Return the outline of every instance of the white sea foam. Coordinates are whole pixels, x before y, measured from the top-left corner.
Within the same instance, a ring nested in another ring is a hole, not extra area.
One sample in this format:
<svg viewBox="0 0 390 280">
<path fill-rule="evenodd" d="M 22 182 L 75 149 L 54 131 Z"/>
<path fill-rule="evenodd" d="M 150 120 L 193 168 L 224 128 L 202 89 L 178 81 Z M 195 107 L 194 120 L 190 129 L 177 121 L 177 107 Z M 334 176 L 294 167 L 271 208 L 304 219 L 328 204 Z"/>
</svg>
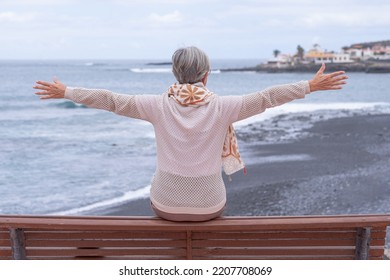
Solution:
<svg viewBox="0 0 390 280">
<path fill-rule="evenodd" d="M 323 121 L 335 118 L 355 116 L 360 115 L 390 113 L 390 103 L 330 103 L 328 104 L 289 104 L 270 110 L 266 113 L 261 114 L 250 119 L 239 122 L 237 126 L 238 135 L 239 139 L 247 143 L 266 143 L 287 142 L 296 140 L 305 137 L 309 134 L 306 130 L 313 126 L 317 121 Z"/>
<path fill-rule="evenodd" d="M 131 201 L 139 199 L 148 197 L 149 195 L 151 185 L 148 185 L 148 186 L 135 190 L 130 191 L 122 195 L 122 196 L 98 202 L 85 206 L 69 210 L 52 213 L 50 214 L 53 215 L 74 215 L 82 213 L 100 209 L 120 204 L 124 202 Z"/>
<path fill-rule="evenodd" d="M 171 73 L 172 71 L 172 69 L 170 68 L 131 68 L 130 71 L 136 73 Z"/>
</svg>

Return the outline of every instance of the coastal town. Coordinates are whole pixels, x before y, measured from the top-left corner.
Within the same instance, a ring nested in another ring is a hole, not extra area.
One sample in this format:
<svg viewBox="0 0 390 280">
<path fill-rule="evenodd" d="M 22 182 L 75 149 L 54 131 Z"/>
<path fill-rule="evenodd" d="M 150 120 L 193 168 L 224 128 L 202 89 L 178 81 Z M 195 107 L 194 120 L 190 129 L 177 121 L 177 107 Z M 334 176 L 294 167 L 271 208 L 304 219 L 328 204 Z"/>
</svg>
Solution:
<svg viewBox="0 0 390 280">
<path fill-rule="evenodd" d="M 276 48 L 273 52 L 273 58 L 265 62 L 254 67 L 250 67 L 238 69 L 225 69 L 221 71 L 249 71 L 272 72 L 311 72 L 317 70 L 319 64 L 326 63 L 328 70 L 341 70 L 357 72 L 376 73 L 390 73 L 390 40 L 382 41 L 353 44 L 349 46 L 342 47 L 340 51 L 328 51 L 324 49 L 318 44 L 313 45 L 307 52 L 301 45 L 298 45 L 295 54 L 285 54 Z"/>
</svg>

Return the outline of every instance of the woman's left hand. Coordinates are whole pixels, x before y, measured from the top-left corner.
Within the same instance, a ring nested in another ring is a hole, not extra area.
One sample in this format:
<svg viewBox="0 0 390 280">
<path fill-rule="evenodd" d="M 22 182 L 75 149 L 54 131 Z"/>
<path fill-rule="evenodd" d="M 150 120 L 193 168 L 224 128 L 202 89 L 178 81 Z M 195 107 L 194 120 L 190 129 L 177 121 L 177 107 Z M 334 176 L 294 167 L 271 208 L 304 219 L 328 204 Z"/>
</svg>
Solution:
<svg viewBox="0 0 390 280">
<path fill-rule="evenodd" d="M 36 81 L 36 85 L 32 88 L 42 90 L 34 93 L 37 95 L 40 95 L 40 99 L 57 99 L 64 98 L 66 87 L 65 85 L 60 82 L 57 78 L 53 78 L 53 82 L 40 81 Z"/>
<path fill-rule="evenodd" d="M 322 65 L 318 71 L 315 75 L 312 80 L 309 81 L 310 91 L 311 92 L 317 91 L 320 90 L 335 90 L 342 89 L 342 85 L 346 84 L 346 80 L 347 79 L 349 78 L 346 76 L 344 71 L 339 71 L 328 74 L 324 74 L 325 68 L 325 64 L 322 64 Z"/>
</svg>

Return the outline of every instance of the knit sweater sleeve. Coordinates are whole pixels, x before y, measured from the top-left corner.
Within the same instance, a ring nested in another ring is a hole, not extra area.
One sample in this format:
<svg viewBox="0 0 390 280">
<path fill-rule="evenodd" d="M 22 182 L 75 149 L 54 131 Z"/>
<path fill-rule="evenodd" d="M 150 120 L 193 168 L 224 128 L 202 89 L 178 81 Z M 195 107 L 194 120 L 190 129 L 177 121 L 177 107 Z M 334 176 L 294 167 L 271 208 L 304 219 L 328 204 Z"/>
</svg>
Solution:
<svg viewBox="0 0 390 280">
<path fill-rule="evenodd" d="M 296 99 L 304 98 L 306 94 L 310 93 L 309 83 L 306 81 L 302 81 L 290 84 L 274 86 L 261 91 L 250 94 L 244 95 L 241 108 L 239 112 L 238 117 L 235 121 L 241 120 L 255 115 L 264 112 L 268 108 L 275 107 L 286 103 Z"/>
<path fill-rule="evenodd" d="M 115 93 L 108 90 L 100 89 L 93 89 L 77 88 L 67 87 L 65 93 L 65 98 L 73 101 L 77 103 L 85 105 L 88 107 L 110 111 L 115 113 L 119 115 L 150 121 L 150 119 L 144 114 L 142 115 L 139 109 L 145 102 L 149 107 L 154 105 L 152 101 L 154 96 L 150 96 L 121 94 Z"/>
</svg>

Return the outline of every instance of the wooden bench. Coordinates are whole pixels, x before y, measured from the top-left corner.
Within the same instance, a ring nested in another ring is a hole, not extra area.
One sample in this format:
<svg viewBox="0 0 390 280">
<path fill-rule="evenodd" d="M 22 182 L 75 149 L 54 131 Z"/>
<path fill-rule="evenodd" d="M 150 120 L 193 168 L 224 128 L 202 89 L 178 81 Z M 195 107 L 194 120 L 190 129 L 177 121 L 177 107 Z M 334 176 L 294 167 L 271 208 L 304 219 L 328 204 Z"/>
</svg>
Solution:
<svg viewBox="0 0 390 280">
<path fill-rule="evenodd" d="M 387 226 L 390 226 L 390 215 L 356 215 L 354 216 L 313 216 L 291 217 L 225 217 L 206 222 L 171 222 L 152 217 L 92 217 L 82 216 L 78 217 L 44 216 L 0 216 L 0 259 L 167 259 L 365 259 L 383 259 Z"/>
</svg>

